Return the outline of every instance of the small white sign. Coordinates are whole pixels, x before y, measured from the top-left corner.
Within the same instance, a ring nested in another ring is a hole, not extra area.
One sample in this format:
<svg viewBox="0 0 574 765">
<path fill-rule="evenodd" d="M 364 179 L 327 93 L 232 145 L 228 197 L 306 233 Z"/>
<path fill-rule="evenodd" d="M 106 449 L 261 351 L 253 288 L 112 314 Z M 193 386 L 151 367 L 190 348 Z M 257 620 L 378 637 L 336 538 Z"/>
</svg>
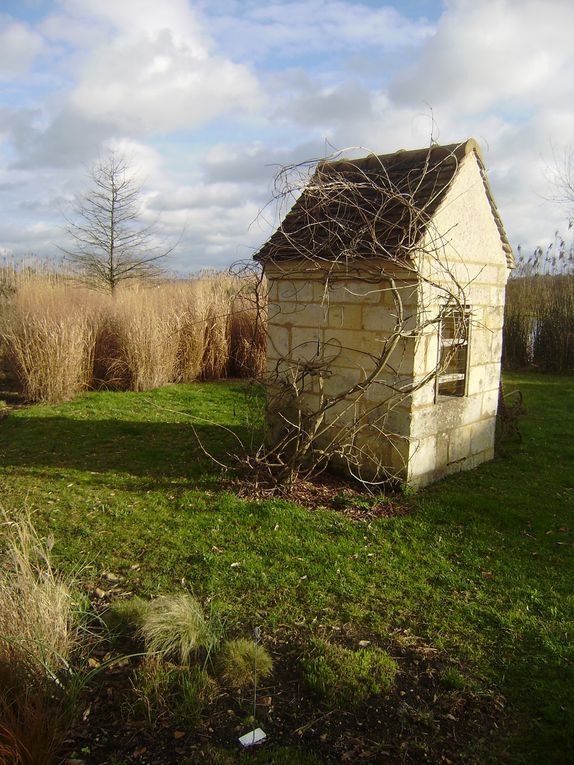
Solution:
<svg viewBox="0 0 574 765">
<path fill-rule="evenodd" d="M 261 728 L 257 728 L 245 734 L 239 738 L 239 741 L 242 746 L 246 748 L 261 743 L 265 740 L 267 736 Z"/>
</svg>

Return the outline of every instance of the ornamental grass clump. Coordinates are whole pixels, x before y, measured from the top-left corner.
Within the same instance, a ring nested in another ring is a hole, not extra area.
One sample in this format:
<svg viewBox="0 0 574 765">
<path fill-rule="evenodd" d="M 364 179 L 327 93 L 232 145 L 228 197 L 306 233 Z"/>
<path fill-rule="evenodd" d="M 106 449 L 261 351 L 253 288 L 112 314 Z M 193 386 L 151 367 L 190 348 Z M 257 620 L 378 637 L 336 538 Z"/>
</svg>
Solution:
<svg viewBox="0 0 574 765">
<path fill-rule="evenodd" d="M 165 658 L 172 658 L 186 664 L 195 655 L 200 652 L 210 653 L 217 643 L 217 636 L 207 620 L 198 601 L 189 592 L 167 596 L 161 596 L 151 601 L 144 616 L 140 631 L 145 643 L 147 651 L 151 654 L 156 654 Z"/>
<path fill-rule="evenodd" d="M 78 611 L 73 600 L 69 584 L 55 573 L 50 562 L 50 544 L 41 541 L 28 518 L 11 522 L 4 516 L 1 528 L 4 549 L 0 562 L 0 744 L 1 762 L 23 765 L 47 765 L 54 762 L 72 721 L 77 683 L 71 664 L 73 657 L 78 654 L 81 643 L 78 625 Z"/>
<path fill-rule="evenodd" d="M 371 647 L 355 650 L 323 641 L 314 641 L 308 655 L 304 656 L 301 661 L 304 679 L 310 689 L 317 693 L 333 708 L 339 708 L 349 705 L 356 705 L 366 700 L 369 696 L 388 693 L 392 690 L 398 669 L 397 663 L 389 654 L 377 647 Z"/>
<path fill-rule="evenodd" d="M 242 689 L 253 684 L 255 672 L 260 679 L 268 677 L 273 672 L 273 660 L 265 648 L 251 640 L 243 639 L 225 641 L 218 653 L 215 662 L 217 673 L 223 683 L 231 688 Z"/>
</svg>

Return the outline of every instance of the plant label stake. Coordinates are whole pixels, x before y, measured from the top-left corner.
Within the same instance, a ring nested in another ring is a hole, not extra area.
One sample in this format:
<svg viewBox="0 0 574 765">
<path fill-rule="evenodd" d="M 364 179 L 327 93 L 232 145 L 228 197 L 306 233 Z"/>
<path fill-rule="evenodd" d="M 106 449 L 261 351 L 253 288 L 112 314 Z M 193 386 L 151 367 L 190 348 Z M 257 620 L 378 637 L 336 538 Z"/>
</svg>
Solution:
<svg viewBox="0 0 574 765">
<path fill-rule="evenodd" d="M 257 648 L 261 638 L 261 631 L 260 627 L 255 627 L 254 634 L 254 669 L 253 700 L 253 720 L 256 721 L 257 701 Z M 267 737 L 265 733 L 261 728 L 257 727 L 239 738 L 239 743 L 245 748 L 259 744 L 265 741 Z"/>
</svg>

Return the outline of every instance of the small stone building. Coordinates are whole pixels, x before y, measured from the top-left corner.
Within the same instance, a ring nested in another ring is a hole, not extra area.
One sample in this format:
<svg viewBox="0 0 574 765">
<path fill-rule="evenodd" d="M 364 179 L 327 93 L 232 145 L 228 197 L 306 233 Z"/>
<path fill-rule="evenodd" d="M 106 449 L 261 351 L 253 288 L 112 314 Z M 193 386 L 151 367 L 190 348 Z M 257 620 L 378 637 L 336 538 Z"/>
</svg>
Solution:
<svg viewBox="0 0 574 765">
<path fill-rule="evenodd" d="M 272 379 L 267 425 L 270 443 L 279 442 L 288 428 L 307 427 L 313 450 L 324 460 L 326 456 L 366 482 L 397 478 L 416 487 L 492 458 L 500 377 L 505 286 L 515 261 L 489 187 L 479 146 L 472 139 L 463 143 L 351 160 L 321 161 L 280 227 L 254 257 L 262 264 L 269 288 L 268 369 Z"/>
</svg>

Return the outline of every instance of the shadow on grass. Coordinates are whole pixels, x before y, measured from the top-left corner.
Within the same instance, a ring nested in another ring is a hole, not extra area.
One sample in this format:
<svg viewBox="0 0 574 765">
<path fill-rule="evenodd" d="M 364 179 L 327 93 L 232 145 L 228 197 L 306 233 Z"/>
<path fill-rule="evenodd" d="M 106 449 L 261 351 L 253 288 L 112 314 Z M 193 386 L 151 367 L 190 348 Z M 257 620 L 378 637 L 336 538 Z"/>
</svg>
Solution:
<svg viewBox="0 0 574 765">
<path fill-rule="evenodd" d="M 557 651 L 550 648 L 539 638 L 527 634 L 515 643 L 513 657 L 504 669 L 504 680 L 501 685 L 502 692 L 519 712 L 522 723 L 510 738 L 515 755 L 512 761 L 536 764 L 557 765 L 573 761 L 572 756 L 574 745 L 574 708 L 571 697 L 571 689 L 574 685 L 574 669 L 568 656 L 560 657 Z"/>
<path fill-rule="evenodd" d="M 242 451 L 241 443 L 249 445 L 252 433 L 244 426 L 190 425 L 185 423 L 141 422 L 114 420 L 78 420 L 57 416 L 45 418 L 19 418 L 0 423 L 0 465 L 7 468 L 25 468 L 72 469 L 96 473 L 117 473 L 150 478 L 154 484 L 161 478 L 192 478 L 197 480 L 206 474 L 219 472 L 218 466 L 205 452 L 231 467 L 234 455 Z"/>
</svg>

